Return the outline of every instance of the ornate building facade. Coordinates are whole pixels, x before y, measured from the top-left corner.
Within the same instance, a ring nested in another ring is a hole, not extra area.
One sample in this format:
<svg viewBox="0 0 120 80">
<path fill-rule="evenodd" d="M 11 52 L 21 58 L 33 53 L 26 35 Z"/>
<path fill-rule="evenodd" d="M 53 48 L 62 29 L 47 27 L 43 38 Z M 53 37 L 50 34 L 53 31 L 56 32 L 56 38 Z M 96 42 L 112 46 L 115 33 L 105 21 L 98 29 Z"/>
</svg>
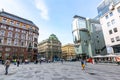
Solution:
<svg viewBox="0 0 120 80">
<path fill-rule="evenodd" d="M 6 12 L 5 11 L 1 11 L 0 14 L 0 59 L 4 59 L 3 60 L 9 57 L 9 58 L 13 59 L 18 58 L 25 60 L 23 59 L 28 59 L 32 60 L 34 55 L 37 53 L 37 49 L 38 39 L 39 34 L 38 32 L 39 28 L 31 21 L 17 16 Z"/>
<path fill-rule="evenodd" d="M 60 60 L 61 56 L 61 43 L 56 36 L 57 35 L 51 34 L 49 38 L 45 40 L 44 40 L 38 44 L 38 50 L 39 56 L 44 58 L 48 60 L 54 61 L 54 60 L 58 61 L 56 60 Z"/>
<path fill-rule="evenodd" d="M 76 58 L 75 47 L 74 49 L 74 44 L 67 44 L 63 46 L 62 47 L 62 57 L 64 60 L 68 60 L 75 59 Z"/>
</svg>

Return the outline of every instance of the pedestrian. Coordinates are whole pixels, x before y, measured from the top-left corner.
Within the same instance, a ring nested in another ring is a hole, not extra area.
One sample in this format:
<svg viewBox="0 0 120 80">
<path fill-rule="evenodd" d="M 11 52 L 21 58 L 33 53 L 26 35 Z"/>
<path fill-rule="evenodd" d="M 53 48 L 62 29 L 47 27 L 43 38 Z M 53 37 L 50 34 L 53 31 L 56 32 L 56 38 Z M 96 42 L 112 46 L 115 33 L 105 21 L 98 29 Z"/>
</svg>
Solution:
<svg viewBox="0 0 120 80">
<path fill-rule="evenodd" d="M 21 60 L 17 59 L 17 67 L 19 67 L 20 61 Z"/>
<path fill-rule="evenodd" d="M 85 68 L 85 63 L 83 59 L 81 61 L 82 70 L 86 69 Z"/>
<path fill-rule="evenodd" d="M 61 63 L 63 64 L 63 59 L 61 59 Z"/>
<path fill-rule="evenodd" d="M 42 60 L 40 59 L 39 61 L 41 65 Z"/>
<path fill-rule="evenodd" d="M 9 74 L 8 73 L 8 69 L 10 65 L 10 61 L 7 57 L 7 61 L 6 59 L 4 66 L 5 64 L 5 75 Z"/>
<path fill-rule="evenodd" d="M 14 59 L 14 65 L 16 65 L 16 59 Z"/>
</svg>

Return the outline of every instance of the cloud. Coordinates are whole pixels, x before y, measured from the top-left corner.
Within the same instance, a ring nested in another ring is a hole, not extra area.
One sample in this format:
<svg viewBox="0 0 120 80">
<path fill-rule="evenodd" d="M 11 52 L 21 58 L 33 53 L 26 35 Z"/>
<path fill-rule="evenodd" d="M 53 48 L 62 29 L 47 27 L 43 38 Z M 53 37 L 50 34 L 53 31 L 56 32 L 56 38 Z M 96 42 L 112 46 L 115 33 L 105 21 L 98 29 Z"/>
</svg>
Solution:
<svg viewBox="0 0 120 80">
<path fill-rule="evenodd" d="M 49 20 L 48 11 L 48 9 L 44 1 L 45 0 L 35 0 L 35 4 L 37 9 L 40 10 L 40 15 L 43 19 L 48 20 Z"/>
</svg>

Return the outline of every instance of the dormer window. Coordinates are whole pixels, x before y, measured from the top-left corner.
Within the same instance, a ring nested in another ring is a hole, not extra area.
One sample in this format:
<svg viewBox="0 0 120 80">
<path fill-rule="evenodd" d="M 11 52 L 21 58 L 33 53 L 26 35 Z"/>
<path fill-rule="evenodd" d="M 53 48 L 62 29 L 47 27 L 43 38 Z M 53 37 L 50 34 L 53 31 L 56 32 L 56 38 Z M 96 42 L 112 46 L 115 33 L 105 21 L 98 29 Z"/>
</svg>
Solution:
<svg viewBox="0 0 120 80">
<path fill-rule="evenodd" d="M 10 24 L 13 24 L 15 22 L 12 20 L 11 19 Z"/>
<path fill-rule="evenodd" d="M 25 23 L 22 27 L 22 28 L 26 28 L 26 27 Z"/>
<path fill-rule="evenodd" d="M 20 22 L 17 22 L 16 25 L 19 26 L 20 24 Z"/>
<path fill-rule="evenodd" d="M 7 22 L 7 18 L 3 18 L 3 21 L 6 22 Z"/>
</svg>

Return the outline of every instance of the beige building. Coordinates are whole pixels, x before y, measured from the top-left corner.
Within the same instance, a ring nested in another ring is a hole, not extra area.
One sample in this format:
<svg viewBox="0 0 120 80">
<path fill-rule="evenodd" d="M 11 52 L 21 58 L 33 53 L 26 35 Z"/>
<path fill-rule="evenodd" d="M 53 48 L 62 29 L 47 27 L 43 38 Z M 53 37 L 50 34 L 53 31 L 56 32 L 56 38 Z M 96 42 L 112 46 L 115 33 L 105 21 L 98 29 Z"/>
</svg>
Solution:
<svg viewBox="0 0 120 80">
<path fill-rule="evenodd" d="M 38 55 L 40 59 L 42 57 L 46 59 L 47 60 L 52 60 L 50 61 L 56 60 L 60 60 L 61 56 L 61 43 L 56 36 L 57 35 L 51 34 L 49 38 L 45 40 L 44 40 L 38 44 L 38 51 L 39 55 Z"/>
<path fill-rule="evenodd" d="M 4 59 L 3 60 L 9 57 L 9 58 L 13 59 L 17 58 L 26 59 L 30 59 L 32 60 L 34 56 L 35 54 L 36 56 L 37 50 L 38 38 L 39 34 L 38 32 L 39 28 L 31 21 L 17 16 L 6 12 L 5 11 L 1 11 L 0 14 L 0 59 Z"/>
<path fill-rule="evenodd" d="M 114 53 L 119 54 L 120 54 L 120 0 L 103 0 L 99 5 L 97 9 L 98 9 L 98 14 L 100 17 L 100 23 L 101 23 L 104 36 L 106 45 L 107 47 L 111 47 L 113 48 L 113 52 L 112 49 L 108 48 L 108 53 L 113 53 L 114 50 Z"/>
<path fill-rule="evenodd" d="M 76 58 L 76 56 L 74 46 L 73 44 L 67 44 L 63 46 L 62 47 L 62 58 L 66 60 L 70 60 Z"/>
</svg>

